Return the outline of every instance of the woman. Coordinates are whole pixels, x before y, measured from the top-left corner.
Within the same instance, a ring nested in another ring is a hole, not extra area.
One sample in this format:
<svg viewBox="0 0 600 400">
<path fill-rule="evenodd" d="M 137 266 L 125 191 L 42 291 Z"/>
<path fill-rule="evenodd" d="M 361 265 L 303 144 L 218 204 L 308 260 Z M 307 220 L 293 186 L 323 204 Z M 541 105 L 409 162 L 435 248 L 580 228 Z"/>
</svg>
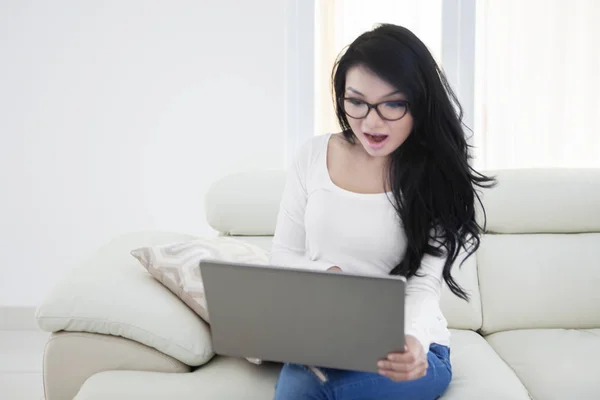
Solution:
<svg viewBox="0 0 600 400">
<path fill-rule="evenodd" d="M 455 295 L 467 300 L 467 293 L 452 279 L 451 268 L 462 249 L 470 255 L 478 248 L 481 229 L 475 219 L 476 188 L 493 185 L 493 180 L 474 171 L 469 164 L 469 148 L 462 127 L 462 111 L 452 91 L 425 45 L 410 30 L 386 23 L 358 37 L 336 63 L 333 75 L 336 113 L 343 133 L 318 136 L 306 143 L 297 156 L 287 178 L 273 242 L 271 263 L 278 265 L 359 273 L 404 275 L 407 279 L 406 312 L 406 352 L 392 354 L 378 363 L 379 374 L 309 367 L 287 364 L 282 369 L 276 388 L 276 400 L 307 399 L 436 399 L 446 391 L 452 376 L 449 355 L 450 335 L 439 305 L 442 283 L 446 283 Z"/>
</svg>

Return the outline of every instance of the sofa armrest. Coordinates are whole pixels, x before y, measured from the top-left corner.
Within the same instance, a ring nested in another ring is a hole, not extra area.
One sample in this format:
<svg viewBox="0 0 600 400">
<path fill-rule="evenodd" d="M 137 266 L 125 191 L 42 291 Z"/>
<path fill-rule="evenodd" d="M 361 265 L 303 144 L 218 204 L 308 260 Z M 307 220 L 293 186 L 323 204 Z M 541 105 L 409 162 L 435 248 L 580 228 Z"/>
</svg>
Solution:
<svg viewBox="0 0 600 400">
<path fill-rule="evenodd" d="M 59 332 L 51 335 L 44 352 L 44 384 L 46 400 L 60 400 L 73 399 L 85 381 L 90 377 L 99 372 L 120 370 L 177 373 L 189 372 L 191 368 L 177 360 L 162 353 L 157 350 L 128 339 L 114 336 L 79 332 Z"/>
<path fill-rule="evenodd" d="M 36 316 L 39 327 L 46 332 L 70 331 L 119 336 L 143 344 L 190 366 L 201 366 L 214 356 L 208 325 L 179 299 L 148 273 L 130 253 L 132 249 L 148 245 L 162 244 L 195 239 L 188 235 L 158 232 L 143 232 L 121 236 L 104 246 L 86 262 L 72 271 L 51 291 L 37 311 Z"/>
</svg>

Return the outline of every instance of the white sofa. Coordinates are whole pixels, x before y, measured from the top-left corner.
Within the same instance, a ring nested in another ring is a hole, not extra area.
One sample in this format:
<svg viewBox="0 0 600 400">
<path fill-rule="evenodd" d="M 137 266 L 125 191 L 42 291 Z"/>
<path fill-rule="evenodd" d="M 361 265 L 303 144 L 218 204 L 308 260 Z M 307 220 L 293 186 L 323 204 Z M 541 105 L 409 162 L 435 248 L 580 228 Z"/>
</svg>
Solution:
<svg viewBox="0 0 600 400">
<path fill-rule="evenodd" d="M 458 299 L 447 290 L 442 297 L 443 310 L 452 329 L 451 359 L 455 376 L 443 400 L 571 400 L 600 400 L 600 170 L 514 170 L 489 172 L 498 177 L 499 185 L 482 193 L 489 223 L 478 253 L 453 273 L 472 295 L 470 304 Z M 280 366 L 276 364 L 254 365 L 243 359 L 213 356 L 209 328 L 187 307 L 145 271 L 128 251 L 139 246 L 189 240 L 193 236 L 163 232 L 144 232 L 124 235 L 107 244 L 55 287 L 38 310 L 37 319 L 41 329 L 52 332 L 44 355 L 44 379 L 46 400 L 215 399 L 271 399 Z M 283 172 L 256 173 L 230 176 L 216 183 L 206 196 L 207 220 L 216 231 L 269 248 L 284 178 Z"/>
</svg>

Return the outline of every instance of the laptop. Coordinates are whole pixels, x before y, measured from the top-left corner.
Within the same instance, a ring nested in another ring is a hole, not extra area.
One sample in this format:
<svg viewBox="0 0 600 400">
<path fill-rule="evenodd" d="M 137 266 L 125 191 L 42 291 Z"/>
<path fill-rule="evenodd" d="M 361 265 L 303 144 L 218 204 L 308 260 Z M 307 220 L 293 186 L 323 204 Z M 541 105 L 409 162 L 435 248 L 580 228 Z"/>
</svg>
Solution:
<svg viewBox="0 0 600 400">
<path fill-rule="evenodd" d="M 377 362 L 392 352 L 404 351 L 404 302 L 406 281 L 404 277 L 392 276 L 370 276 L 328 271 L 324 272 L 266 265 L 259 265 L 208 260 L 199 262 L 203 281 L 210 324 L 213 347 L 216 354 L 235 357 L 256 358 L 266 361 L 307 365 L 357 371 L 377 372 Z"/>
</svg>

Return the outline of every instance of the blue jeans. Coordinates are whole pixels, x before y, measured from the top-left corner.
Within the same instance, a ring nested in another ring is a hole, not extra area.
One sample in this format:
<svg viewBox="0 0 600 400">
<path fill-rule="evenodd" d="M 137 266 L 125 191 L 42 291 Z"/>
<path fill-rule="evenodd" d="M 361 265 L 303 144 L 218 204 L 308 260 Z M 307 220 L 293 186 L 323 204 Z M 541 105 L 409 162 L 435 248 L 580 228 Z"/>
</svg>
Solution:
<svg viewBox="0 0 600 400">
<path fill-rule="evenodd" d="M 315 368 L 294 364 L 285 364 L 280 374 L 275 391 L 275 400 L 361 400 L 372 399 L 383 400 L 387 399 L 400 400 L 435 400 L 442 396 L 448 387 L 452 377 L 452 370 L 449 357 L 450 351 L 448 347 L 433 343 L 428 354 L 428 368 L 426 376 L 416 380 L 400 382 L 395 382 L 376 373 L 357 372 L 325 368 Z"/>
</svg>

